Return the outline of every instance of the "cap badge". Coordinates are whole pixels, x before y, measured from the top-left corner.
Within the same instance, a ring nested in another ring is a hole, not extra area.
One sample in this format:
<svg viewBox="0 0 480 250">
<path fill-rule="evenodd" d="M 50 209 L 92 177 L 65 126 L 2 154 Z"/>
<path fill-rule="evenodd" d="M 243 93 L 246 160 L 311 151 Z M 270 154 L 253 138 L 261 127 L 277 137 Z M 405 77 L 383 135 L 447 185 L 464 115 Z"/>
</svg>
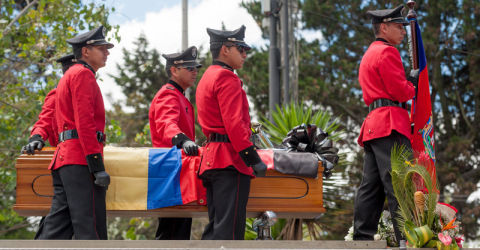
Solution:
<svg viewBox="0 0 480 250">
<path fill-rule="evenodd" d="M 106 33 L 106 29 L 104 26 L 102 29 L 102 35 L 104 38 Z"/>
<path fill-rule="evenodd" d="M 192 53 L 192 57 L 195 58 L 197 57 L 197 50 L 195 47 L 191 49 L 193 50 L 191 51 Z"/>
</svg>

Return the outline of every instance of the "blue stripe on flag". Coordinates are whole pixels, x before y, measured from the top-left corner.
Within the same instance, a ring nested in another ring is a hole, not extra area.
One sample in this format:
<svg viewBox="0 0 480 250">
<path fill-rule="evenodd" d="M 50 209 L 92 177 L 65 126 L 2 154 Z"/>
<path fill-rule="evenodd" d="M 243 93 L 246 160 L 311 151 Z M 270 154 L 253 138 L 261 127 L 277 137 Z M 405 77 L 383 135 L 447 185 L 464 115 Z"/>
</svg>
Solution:
<svg viewBox="0 0 480 250">
<path fill-rule="evenodd" d="M 420 72 L 424 70 L 427 64 L 426 59 L 425 51 L 423 45 L 422 37 L 421 36 L 421 32 L 419 26 L 417 22 L 415 22 L 416 29 L 417 47 L 418 56 L 419 64 L 419 70 Z"/>
<path fill-rule="evenodd" d="M 182 199 L 180 187 L 180 174 L 182 162 L 181 161 L 181 151 L 176 148 L 174 145 L 171 149 L 149 149 L 148 179 L 147 209 L 154 209 L 158 208 L 178 205 L 182 205 Z"/>
</svg>

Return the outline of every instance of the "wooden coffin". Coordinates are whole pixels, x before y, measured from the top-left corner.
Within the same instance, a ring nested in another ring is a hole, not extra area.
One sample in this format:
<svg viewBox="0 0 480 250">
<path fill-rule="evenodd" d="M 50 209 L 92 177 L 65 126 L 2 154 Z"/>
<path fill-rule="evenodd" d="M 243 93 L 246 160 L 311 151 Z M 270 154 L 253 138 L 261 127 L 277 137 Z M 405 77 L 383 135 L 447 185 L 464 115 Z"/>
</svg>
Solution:
<svg viewBox="0 0 480 250">
<path fill-rule="evenodd" d="M 318 174 L 319 178 L 313 179 L 282 174 L 273 170 L 268 170 L 266 177 L 252 179 L 249 201 L 247 207 L 247 213 L 249 217 L 256 217 L 262 212 L 270 210 L 276 212 L 279 218 L 313 218 L 326 211 L 323 206 L 322 167 L 319 162 Z M 44 150 L 33 155 L 21 154 L 16 161 L 17 178 L 16 203 L 13 208 L 20 216 L 42 216 L 48 213 L 53 192 L 52 181 L 48 167 L 53 155 L 55 148 L 44 148 Z M 149 210 L 108 210 L 107 215 L 112 216 L 149 217 L 196 217 L 207 216 L 207 207 L 194 202 L 185 205 Z"/>
</svg>

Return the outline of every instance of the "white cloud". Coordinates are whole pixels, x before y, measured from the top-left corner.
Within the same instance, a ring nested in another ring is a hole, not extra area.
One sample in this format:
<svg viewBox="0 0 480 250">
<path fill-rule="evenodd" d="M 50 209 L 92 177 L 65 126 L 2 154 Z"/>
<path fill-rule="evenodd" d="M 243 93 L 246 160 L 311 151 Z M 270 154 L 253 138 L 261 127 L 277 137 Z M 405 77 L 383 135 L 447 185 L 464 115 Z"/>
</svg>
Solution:
<svg viewBox="0 0 480 250">
<path fill-rule="evenodd" d="M 181 10 L 181 0 L 178 4 L 155 11 L 146 12 L 143 21 L 132 20 L 121 23 L 119 33 L 122 41 L 110 50 L 110 55 L 107 62 L 107 66 L 99 70 L 100 79 L 99 84 L 104 96 L 110 93 L 116 101 L 125 99 L 121 90 L 107 73 L 117 75 L 116 63 L 123 64 L 122 55 L 122 48 L 129 50 L 135 48 L 134 41 L 136 41 L 140 34 L 144 33 L 151 47 L 156 49 L 161 53 L 172 53 L 181 51 L 181 27 L 182 23 Z M 221 29 L 223 23 L 228 30 L 238 29 L 242 24 L 247 27 L 245 41 L 250 44 L 256 46 L 264 45 L 265 41 L 261 37 L 261 33 L 260 29 L 252 18 L 245 9 L 240 7 L 241 0 L 203 0 L 189 5 L 188 22 L 189 46 L 194 45 L 198 47 L 203 46 L 204 50 L 208 49 L 209 38 L 206 31 L 206 27 L 217 29 Z M 111 104 L 106 98 L 104 98 L 106 109 L 111 109 Z"/>
<path fill-rule="evenodd" d="M 308 42 L 311 42 L 315 40 L 323 40 L 323 36 L 320 31 L 316 30 L 301 30 L 300 35 L 302 37 Z"/>
</svg>

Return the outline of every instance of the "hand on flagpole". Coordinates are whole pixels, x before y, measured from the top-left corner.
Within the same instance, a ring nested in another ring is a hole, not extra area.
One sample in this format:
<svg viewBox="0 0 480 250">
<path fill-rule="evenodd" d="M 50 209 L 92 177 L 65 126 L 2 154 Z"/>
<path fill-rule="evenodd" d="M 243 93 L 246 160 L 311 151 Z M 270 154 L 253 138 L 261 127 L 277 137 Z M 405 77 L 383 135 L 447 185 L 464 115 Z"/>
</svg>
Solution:
<svg viewBox="0 0 480 250">
<path fill-rule="evenodd" d="M 416 90 L 418 86 L 419 74 L 419 69 L 412 69 L 410 72 L 409 77 L 408 75 L 407 80 L 411 82 L 414 86 Z"/>
</svg>

